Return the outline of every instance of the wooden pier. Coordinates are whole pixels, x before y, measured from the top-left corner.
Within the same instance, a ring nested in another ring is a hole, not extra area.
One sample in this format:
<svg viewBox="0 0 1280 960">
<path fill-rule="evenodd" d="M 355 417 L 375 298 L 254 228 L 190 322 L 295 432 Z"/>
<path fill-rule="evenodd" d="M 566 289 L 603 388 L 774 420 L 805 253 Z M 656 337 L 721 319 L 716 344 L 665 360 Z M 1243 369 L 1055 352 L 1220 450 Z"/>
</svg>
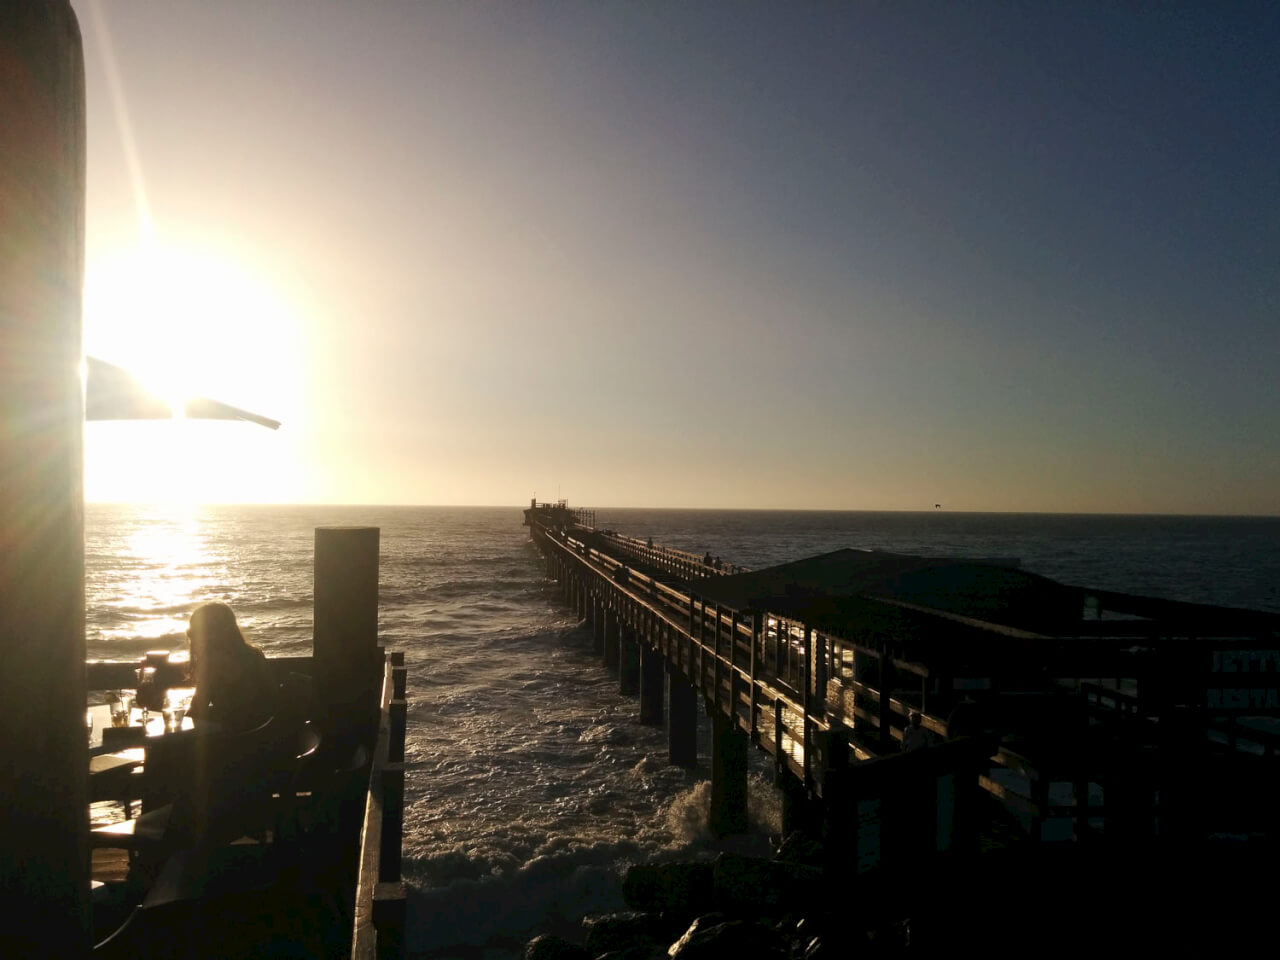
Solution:
<svg viewBox="0 0 1280 960">
<path fill-rule="evenodd" d="M 906 871 L 939 854 L 974 852 L 994 812 L 1021 826 L 1013 835 L 1036 844 L 1059 840 L 1112 847 L 1198 842 L 1216 833 L 1269 834 L 1274 830 L 1276 736 L 1266 719 L 1279 716 L 1280 616 L 1066 586 L 1018 569 L 1016 562 L 907 557 L 871 551 L 843 551 L 762 571 L 715 569 L 696 556 L 596 529 L 565 504 L 532 504 L 525 514 L 532 537 L 571 608 L 591 626 L 597 651 L 626 694 L 640 698 L 640 722 L 667 725 L 672 763 L 695 762 L 696 703 L 701 698 L 712 724 L 710 828 L 723 835 L 746 826 L 746 748 L 751 743 L 773 757 L 787 830 L 803 826 L 824 836 L 828 856 L 863 873 Z M 918 712 L 933 744 L 926 749 L 901 750 L 910 713 Z"/>
</svg>

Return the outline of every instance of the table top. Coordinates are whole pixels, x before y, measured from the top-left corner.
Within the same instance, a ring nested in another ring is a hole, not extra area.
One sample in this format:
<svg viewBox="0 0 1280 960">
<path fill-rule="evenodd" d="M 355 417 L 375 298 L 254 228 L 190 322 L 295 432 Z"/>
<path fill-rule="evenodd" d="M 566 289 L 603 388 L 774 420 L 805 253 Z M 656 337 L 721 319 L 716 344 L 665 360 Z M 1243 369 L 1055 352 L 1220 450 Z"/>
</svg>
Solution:
<svg viewBox="0 0 1280 960">
<path fill-rule="evenodd" d="M 90 758 L 90 775 L 95 776 L 109 773 L 126 767 L 131 768 L 141 765 L 145 759 L 145 750 L 141 748 L 130 748 L 114 753 L 97 755 Z"/>
<path fill-rule="evenodd" d="M 110 704 L 99 704 L 86 708 L 93 719 L 93 727 L 89 735 L 89 746 L 92 751 L 101 752 L 104 746 L 104 739 L 119 742 L 125 740 L 135 740 L 139 736 L 148 738 L 164 736 L 166 731 L 161 711 L 149 711 L 147 721 L 143 722 L 143 711 L 135 706 L 130 713 L 130 722 L 127 728 L 113 727 Z M 186 731 L 195 728 L 192 719 L 184 716 L 180 729 Z M 104 737 L 104 730 L 121 731 Z"/>
</svg>

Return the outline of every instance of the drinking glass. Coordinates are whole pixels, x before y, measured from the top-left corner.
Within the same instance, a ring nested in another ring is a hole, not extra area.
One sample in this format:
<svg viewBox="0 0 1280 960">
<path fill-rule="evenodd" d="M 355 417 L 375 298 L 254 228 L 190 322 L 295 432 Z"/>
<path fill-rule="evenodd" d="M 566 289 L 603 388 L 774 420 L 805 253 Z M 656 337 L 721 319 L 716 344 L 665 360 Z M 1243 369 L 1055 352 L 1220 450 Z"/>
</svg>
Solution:
<svg viewBox="0 0 1280 960">
<path fill-rule="evenodd" d="M 186 700 L 176 691 L 172 689 L 166 692 L 163 714 L 166 733 L 174 733 L 181 729 L 182 723 L 186 713 Z"/>
<path fill-rule="evenodd" d="M 111 718 L 113 727 L 127 727 L 129 724 L 133 698 L 133 690 L 112 691 L 110 700 L 111 706 Z"/>
</svg>

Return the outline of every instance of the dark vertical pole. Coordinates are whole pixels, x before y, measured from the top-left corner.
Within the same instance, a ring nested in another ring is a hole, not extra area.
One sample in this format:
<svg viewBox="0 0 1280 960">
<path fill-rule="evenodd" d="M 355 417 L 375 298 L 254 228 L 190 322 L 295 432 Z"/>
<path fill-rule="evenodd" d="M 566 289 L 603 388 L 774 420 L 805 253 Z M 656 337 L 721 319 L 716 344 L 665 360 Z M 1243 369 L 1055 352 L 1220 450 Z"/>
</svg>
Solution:
<svg viewBox="0 0 1280 960">
<path fill-rule="evenodd" d="M 593 652 L 598 656 L 603 655 L 604 649 L 605 623 L 605 613 L 600 596 L 595 596 L 592 603 L 592 624 Z"/>
<path fill-rule="evenodd" d="M 784 730 L 783 714 L 784 708 L 782 698 L 776 698 L 773 702 L 773 724 L 774 742 L 776 750 L 775 755 L 775 776 L 779 777 L 786 773 L 786 755 L 783 742 Z"/>
<path fill-rule="evenodd" d="M 694 648 L 697 626 L 697 597 L 691 593 L 689 599 L 689 625 L 688 632 L 689 640 L 687 645 L 688 659 L 683 665 L 689 677 L 695 677 L 694 660 Z"/>
<path fill-rule="evenodd" d="M 811 747 L 813 739 L 811 727 L 812 699 L 811 682 L 813 654 L 812 629 L 806 624 L 803 629 L 803 665 L 802 676 L 803 692 L 802 696 L 803 712 L 803 765 L 806 789 L 812 788 L 814 772 L 811 763 Z"/>
<path fill-rule="evenodd" d="M 362 742 L 371 738 L 376 729 L 383 666 L 378 641 L 379 527 L 320 527 L 315 530 L 313 677 L 317 698 L 326 711 L 325 736 L 339 743 Z"/>
<path fill-rule="evenodd" d="M 660 726 L 663 721 L 664 693 L 665 679 L 664 658 L 658 650 L 648 644 L 643 644 L 641 648 L 640 677 L 639 687 L 640 699 L 640 723 L 647 725 Z"/>
<path fill-rule="evenodd" d="M 621 632 L 617 609 L 606 609 L 604 647 L 604 665 L 607 672 L 611 675 L 618 675 L 619 669 L 619 648 Z"/>
<path fill-rule="evenodd" d="M 668 669 L 668 727 L 669 763 L 692 767 L 697 762 L 697 698 L 694 689 L 678 672 Z"/>
<path fill-rule="evenodd" d="M 699 599 L 699 613 L 697 643 L 696 655 L 697 659 L 697 671 L 694 677 L 694 687 L 696 691 L 701 692 L 705 681 L 705 661 L 704 656 L 706 635 L 707 606 L 705 597 Z"/>
<path fill-rule="evenodd" d="M 730 715 L 736 718 L 740 708 L 738 691 L 739 685 L 739 674 L 737 662 L 738 638 L 740 619 L 739 613 L 735 610 L 731 615 L 729 653 L 729 694 Z"/>
<path fill-rule="evenodd" d="M 714 625 L 712 641 L 713 660 L 712 667 L 712 688 L 710 700 L 712 706 L 718 710 L 720 705 L 722 668 L 721 661 L 722 653 L 720 607 L 717 601 L 713 606 Z"/>
<path fill-rule="evenodd" d="M 625 696 L 634 696 L 639 692 L 640 682 L 640 648 L 637 631 L 633 626 L 627 626 L 621 632 L 619 655 L 619 692 Z"/>
<path fill-rule="evenodd" d="M 0 929 L 0 957 L 73 957 L 87 955 L 90 945 L 88 806 L 83 560 L 83 394 L 79 375 L 84 236 L 85 104 L 82 45 L 75 16 L 68 2 L 6 3 L 0 9 L 0 138 L 0 466 L 0 693 L 6 714 L 0 729 L 0 794 L 4 799 L 4 845 L 0 852 L 0 895 L 10 908 Z"/>
<path fill-rule="evenodd" d="M 891 681 L 891 666 L 888 662 L 888 652 L 882 650 L 877 656 L 877 685 L 879 692 L 878 714 L 879 722 L 879 748 L 882 753 L 893 752 L 895 745 L 891 730 L 892 716 L 889 685 Z"/>
<path fill-rule="evenodd" d="M 712 762 L 711 795 L 708 823 L 711 832 L 717 836 L 745 832 L 747 828 L 748 795 L 747 790 L 747 738 L 732 720 L 717 709 L 712 709 Z"/>
<path fill-rule="evenodd" d="M 758 709 L 757 672 L 758 652 L 761 641 L 761 632 L 764 616 L 760 610 L 752 610 L 752 633 L 749 668 L 750 686 L 750 732 L 752 741 L 758 744 L 758 721 L 757 717 Z"/>
<path fill-rule="evenodd" d="M 1030 800 L 1033 808 L 1031 812 L 1031 839 L 1033 843 L 1041 843 L 1043 836 L 1043 828 L 1048 819 L 1049 787 L 1049 781 L 1043 771 L 1037 770 L 1032 772 L 1029 784 Z"/>
<path fill-rule="evenodd" d="M 790 774 L 789 770 L 775 767 L 775 784 L 781 793 L 782 835 L 785 837 L 798 830 L 802 831 L 809 828 L 809 804 L 807 792 L 801 782 Z"/>
</svg>

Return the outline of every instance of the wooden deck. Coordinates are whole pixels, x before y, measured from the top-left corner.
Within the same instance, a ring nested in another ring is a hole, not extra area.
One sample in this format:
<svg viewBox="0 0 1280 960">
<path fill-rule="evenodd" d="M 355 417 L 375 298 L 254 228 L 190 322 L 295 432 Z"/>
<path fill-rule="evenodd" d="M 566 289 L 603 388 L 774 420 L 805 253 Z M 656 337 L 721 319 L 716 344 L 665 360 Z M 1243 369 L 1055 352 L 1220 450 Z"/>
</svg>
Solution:
<svg viewBox="0 0 1280 960">
<path fill-rule="evenodd" d="M 276 851 L 276 837 L 243 837 L 213 854 L 212 867 L 200 875 L 166 870 L 141 885 L 124 849 L 92 849 L 91 880 L 96 881 L 93 908 L 96 955 L 141 960 L 149 956 L 202 956 L 233 959 L 281 955 L 366 958 L 399 956 L 403 948 L 404 890 L 400 877 L 400 850 L 403 820 L 403 755 L 406 719 L 403 653 L 386 654 L 378 710 L 377 735 L 369 750 L 357 745 L 330 753 L 295 795 L 302 840 Z M 89 689 L 110 689 L 130 680 L 135 664 L 99 663 L 88 664 Z M 311 658 L 280 658 L 267 661 L 281 677 L 311 674 Z M 113 801 L 94 804 L 95 825 L 124 818 L 124 806 Z M 100 945 L 128 921 L 116 942 Z M 135 798 L 133 813 L 139 813 L 142 803 Z"/>
</svg>

